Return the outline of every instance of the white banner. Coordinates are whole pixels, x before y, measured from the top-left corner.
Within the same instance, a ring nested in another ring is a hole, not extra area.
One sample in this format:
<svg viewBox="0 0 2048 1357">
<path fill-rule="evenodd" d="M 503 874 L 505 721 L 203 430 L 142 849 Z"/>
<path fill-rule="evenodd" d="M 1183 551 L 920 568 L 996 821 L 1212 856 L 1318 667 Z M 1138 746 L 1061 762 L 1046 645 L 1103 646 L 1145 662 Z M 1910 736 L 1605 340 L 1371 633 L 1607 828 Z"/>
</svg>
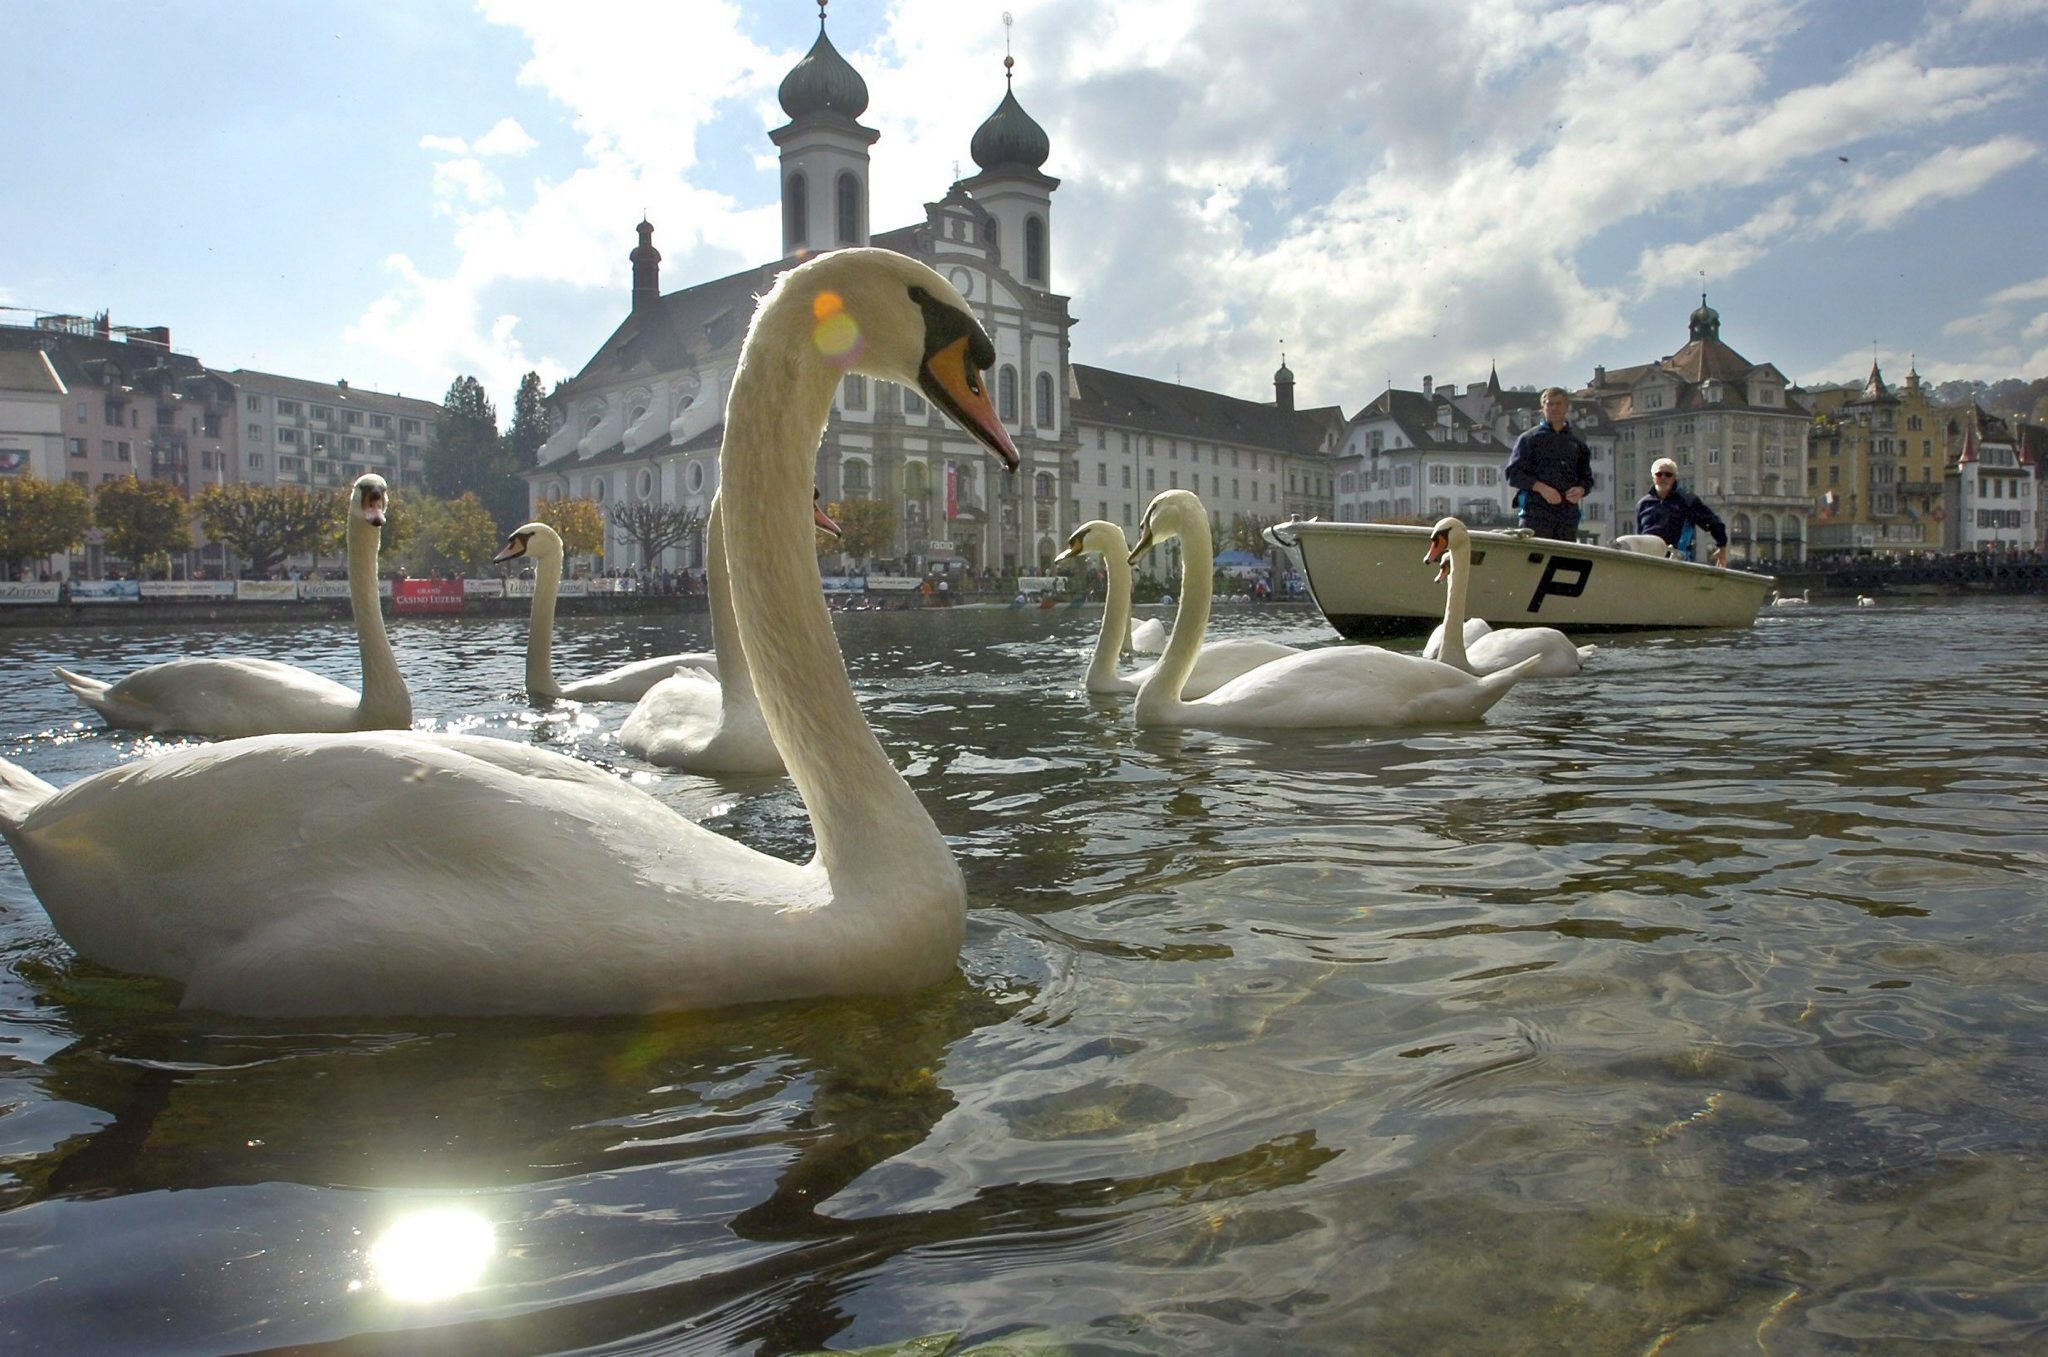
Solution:
<svg viewBox="0 0 2048 1357">
<path fill-rule="evenodd" d="M 350 584 L 345 578 L 337 580 L 298 580 L 298 597 L 303 600 L 344 599 L 350 597 Z"/>
<path fill-rule="evenodd" d="M 1018 580 L 1018 591 L 1028 596 L 1034 596 L 1038 594 L 1064 592 L 1065 583 L 1063 578 L 1058 576 L 1044 577 L 1020 576 Z"/>
<path fill-rule="evenodd" d="M 866 577 L 867 588 L 872 591 L 890 591 L 907 592 L 920 588 L 924 581 L 920 576 L 870 575 Z"/>
<path fill-rule="evenodd" d="M 822 579 L 823 588 L 826 593 L 859 593 L 864 591 L 867 581 L 865 576 L 827 576 Z"/>
<path fill-rule="evenodd" d="M 463 581 L 465 597 L 486 597 L 501 598 L 505 596 L 505 582 L 500 579 L 485 579 L 467 578 Z"/>
<path fill-rule="evenodd" d="M 562 580 L 558 587 L 558 597 L 586 597 L 591 593 L 589 580 Z M 530 579 L 514 579 L 506 582 L 506 596 L 513 598 L 531 598 L 535 590 L 535 582 Z"/>
<path fill-rule="evenodd" d="M 70 584 L 70 596 L 74 603 L 122 602 L 140 603 L 140 581 L 126 580 L 74 580 Z"/>
<path fill-rule="evenodd" d="M 237 600 L 242 601 L 275 602 L 297 601 L 299 582 L 287 580 L 265 580 L 255 581 L 235 581 Z"/>
<path fill-rule="evenodd" d="M 234 597 L 236 591 L 234 581 L 186 580 L 165 581 L 159 580 L 141 581 L 141 597 L 148 598 L 181 599 Z"/>
<path fill-rule="evenodd" d="M 61 582 L 25 582 L 0 582 L 0 604 L 54 604 L 60 600 Z"/>
</svg>

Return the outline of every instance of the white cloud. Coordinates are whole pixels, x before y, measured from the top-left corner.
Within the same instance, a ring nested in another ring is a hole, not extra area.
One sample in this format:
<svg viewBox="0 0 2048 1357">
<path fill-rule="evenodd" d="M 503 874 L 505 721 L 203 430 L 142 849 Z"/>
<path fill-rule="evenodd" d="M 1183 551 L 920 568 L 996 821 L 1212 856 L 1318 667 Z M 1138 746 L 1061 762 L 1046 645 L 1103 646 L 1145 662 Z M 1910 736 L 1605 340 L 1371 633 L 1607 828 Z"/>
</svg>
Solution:
<svg viewBox="0 0 2048 1357">
<path fill-rule="evenodd" d="M 522 156 L 539 145 L 514 118 L 507 117 L 500 120 L 475 145 L 476 154 L 486 156 Z"/>
<path fill-rule="evenodd" d="M 2000 176 L 2036 157 L 2039 148 L 2022 137 L 2007 135 L 1969 147 L 1943 147 L 1908 170 L 1860 174 L 1853 189 L 1842 194 L 1818 223 L 1823 227 L 1850 226 L 1868 231 L 1893 226 L 1907 215 L 1930 203 L 1971 196 Z"/>
<path fill-rule="evenodd" d="M 470 149 L 468 144 L 463 138 L 435 135 L 426 135 L 421 137 L 419 144 L 422 149 L 432 152 L 458 156 L 466 156 Z"/>
<path fill-rule="evenodd" d="M 2048 275 L 2034 280 L 2009 287 L 1992 294 L 1988 300 L 1996 304 L 2000 304 L 2018 301 L 2041 300 L 2048 299 Z"/>
</svg>

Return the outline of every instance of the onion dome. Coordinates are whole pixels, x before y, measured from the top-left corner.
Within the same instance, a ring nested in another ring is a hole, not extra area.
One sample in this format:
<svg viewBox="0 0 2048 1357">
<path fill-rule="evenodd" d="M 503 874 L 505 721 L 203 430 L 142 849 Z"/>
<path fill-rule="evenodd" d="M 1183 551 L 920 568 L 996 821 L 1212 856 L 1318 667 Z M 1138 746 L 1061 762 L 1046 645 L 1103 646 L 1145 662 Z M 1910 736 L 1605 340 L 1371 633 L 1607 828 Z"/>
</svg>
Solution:
<svg viewBox="0 0 2048 1357">
<path fill-rule="evenodd" d="M 1287 365 L 1283 355 L 1281 366 L 1274 373 L 1274 380 L 1276 384 L 1290 384 L 1295 380 L 1295 375 Z"/>
<path fill-rule="evenodd" d="M 793 120 L 808 114 L 830 113 L 856 120 L 868 106 L 869 92 L 863 79 L 833 46 L 825 32 L 821 4 L 820 33 L 812 48 L 785 77 L 778 90 L 778 99 L 785 113 Z"/>
<path fill-rule="evenodd" d="M 1005 96 L 995 111 L 976 131 L 970 144 L 970 155 L 983 170 L 1020 165 L 1035 170 L 1041 167 L 1050 154 L 1049 138 L 1043 129 L 1024 111 L 1011 90 L 1006 88 Z M 1006 87 L 1010 77 L 1007 69 L 1014 66 L 1013 58 L 1005 57 Z"/>
<path fill-rule="evenodd" d="M 1710 339 L 1717 339 L 1720 326 L 1720 318 L 1718 312 L 1709 306 L 1703 292 L 1701 305 L 1689 317 L 1689 327 L 1690 337 L 1695 340 Z"/>
</svg>

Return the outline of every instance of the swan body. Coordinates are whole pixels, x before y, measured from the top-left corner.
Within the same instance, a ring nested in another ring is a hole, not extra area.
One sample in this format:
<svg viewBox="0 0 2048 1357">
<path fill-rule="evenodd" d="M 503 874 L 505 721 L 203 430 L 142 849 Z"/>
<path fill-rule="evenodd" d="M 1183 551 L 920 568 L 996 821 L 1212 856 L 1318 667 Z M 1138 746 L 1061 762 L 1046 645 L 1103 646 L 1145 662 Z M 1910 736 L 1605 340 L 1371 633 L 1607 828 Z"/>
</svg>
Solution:
<svg viewBox="0 0 2048 1357">
<path fill-rule="evenodd" d="M 1167 641 L 1167 630 L 1164 622 L 1156 618 L 1147 618 L 1139 620 L 1130 627 L 1128 647 L 1135 654 L 1158 654 L 1164 651 Z"/>
<path fill-rule="evenodd" d="M 1856 602 L 1857 606 L 1874 606 L 1877 600 L 1872 596 L 1860 594 L 1856 596 Z"/>
<path fill-rule="evenodd" d="M 1805 606 L 1810 603 L 1808 591 L 1802 590 L 1799 594 L 1795 595 L 1782 594 L 1776 591 L 1772 592 L 1767 601 L 1773 606 L 1783 607 L 1790 606 Z"/>
<path fill-rule="evenodd" d="M 1467 618 L 1462 629 L 1462 635 L 1467 649 L 1481 638 L 1492 632 L 1493 628 L 1485 620 L 1477 618 Z M 1426 658 L 1441 659 L 1444 626 L 1440 621 L 1432 630 L 1420 653 Z"/>
<path fill-rule="evenodd" d="M 1107 596 L 1102 626 L 1083 681 L 1087 692 L 1101 694 L 1134 694 L 1157 666 L 1149 666 L 1125 677 L 1116 673 L 1118 643 L 1131 619 L 1131 576 L 1126 539 L 1119 525 L 1094 519 L 1076 530 L 1054 564 L 1094 551 L 1103 557 L 1107 579 Z M 1238 675 L 1269 661 L 1299 652 L 1292 646 L 1254 638 L 1232 638 L 1205 642 L 1180 694 L 1184 697 L 1202 697 Z"/>
<path fill-rule="evenodd" d="M 525 684 L 529 700 L 557 699 L 590 702 L 637 702 L 654 686 L 684 667 L 705 670 L 715 677 L 719 671 L 717 655 L 709 652 L 676 653 L 633 661 L 580 680 L 561 683 L 555 678 L 552 666 L 552 632 L 564 561 L 564 545 L 556 529 L 535 521 L 514 531 L 493 561 L 502 562 L 529 556 L 535 563 L 535 586 L 529 620 Z M 712 599 L 714 611 L 720 601 Z"/>
<path fill-rule="evenodd" d="M 1441 652 L 1434 657 L 1467 672 L 1484 676 L 1528 663 L 1524 677 L 1574 677 L 1598 647 L 1575 645 L 1563 632 L 1551 627 L 1519 627 L 1495 629 L 1480 621 L 1475 635 L 1473 621 L 1465 619 L 1471 564 L 1469 533 L 1460 519 L 1446 516 L 1435 525 L 1425 561 L 1440 563 L 1439 580 L 1447 580 L 1445 618 L 1431 637 Z"/>
<path fill-rule="evenodd" d="M 1208 570 L 1193 568 L 1210 558 L 1211 545 L 1207 515 L 1196 496 L 1184 490 L 1167 490 L 1151 501 L 1132 560 L 1164 540 L 1183 540 L 1184 575 L 1172 637 L 1152 675 L 1136 694 L 1135 717 L 1137 725 L 1213 728 L 1365 728 L 1477 721 L 1535 663 L 1531 660 L 1492 676 L 1476 677 L 1443 663 L 1364 646 L 1345 645 L 1299 652 L 1253 668 L 1199 700 L 1178 696 L 1206 629 L 1213 587 Z"/>
<path fill-rule="evenodd" d="M 1614 537 L 1612 544 L 1615 548 L 1662 558 L 1674 555 L 1674 549 L 1661 537 L 1655 534 L 1625 534 Z"/>
<path fill-rule="evenodd" d="M 117 728 L 228 738 L 286 732 L 335 732 L 409 728 L 413 716 L 409 692 L 397 666 L 383 622 L 377 572 L 377 558 L 388 498 L 386 482 L 374 473 L 359 477 L 350 488 L 346 527 L 348 580 L 363 679 L 361 692 L 296 665 L 260 658 L 184 658 L 147 666 L 111 684 L 59 667 L 55 671 L 70 691 Z"/>
<path fill-rule="evenodd" d="M 729 400 L 721 479 L 736 620 L 764 717 L 812 818 L 817 852 L 806 864 L 765 856 L 689 821 L 613 776 L 550 750 L 485 738 L 407 732 L 273 736 L 183 750 L 99 772 L 60 791 L 0 759 L 0 826 L 59 933 L 90 961 L 182 982 L 186 1004 L 249 1014 L 463 1013 L 595 1014 L 920 988 L 951 973 L 964 932 L 965 882 L 942 836 L 862 719 L 824 604 L 809 506 L 815 450 L 844 372 L 913 383 L 1012 468 L 1017 458 L 982 382 L 996 351 L 957 292 L 929 268 L 887 250 L 853 249 L 822 255 L 784 274 L 756 311 Z M 813 339 L 822 316 L 844 314 L 864 341 L 844 363 Z"/>
</svg>

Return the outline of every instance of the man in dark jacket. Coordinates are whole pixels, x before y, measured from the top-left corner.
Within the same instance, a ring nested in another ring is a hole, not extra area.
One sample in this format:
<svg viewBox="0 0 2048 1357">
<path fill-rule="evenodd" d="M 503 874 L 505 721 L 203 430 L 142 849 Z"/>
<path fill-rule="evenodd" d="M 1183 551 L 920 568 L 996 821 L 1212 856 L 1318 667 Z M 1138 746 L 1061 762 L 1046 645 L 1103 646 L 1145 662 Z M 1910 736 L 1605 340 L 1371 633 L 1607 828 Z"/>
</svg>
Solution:
<svg viewBox="0 0 2048 1357">
<path fill-rule="evenodd" d="M 1669 458 L 1659 458 L 1652 465 L 1653 489 L 1638 502 L 1636 516 L 1639 533 L 1656 535 L 1675 548 L 1690 548 L 1690 531 L 1694 526 L 1706 528 L 1716 543 L 1713 562 L 1716 566 L 1726 566 L 1727 532 L 1722 521 L 1703 501 L 1677 486 L 1677 465 Z"/>
<path fill-rule="evenodd" d="M 1568 541 L 1576 539 L 1582 499 L 1593 486 L 1590 448 L 1568 424 L 1569 400 L 1562 388 L 1546 388 L 1541 397 L 1544 422 L 1523 432 L 1515 443 L 1506 470 L 1506 480 L 1518 491 L 1519 523 L 1541 537 Z"/>
</svg>

